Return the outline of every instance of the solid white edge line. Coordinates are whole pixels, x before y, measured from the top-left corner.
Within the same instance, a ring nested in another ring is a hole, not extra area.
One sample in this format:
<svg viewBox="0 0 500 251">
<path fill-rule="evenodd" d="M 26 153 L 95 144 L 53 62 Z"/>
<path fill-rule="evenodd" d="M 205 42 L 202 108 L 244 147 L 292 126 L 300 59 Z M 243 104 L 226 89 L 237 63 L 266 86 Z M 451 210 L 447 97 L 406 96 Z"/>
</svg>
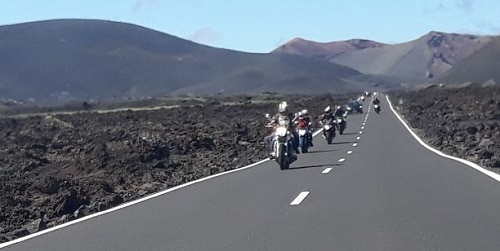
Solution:
<svg viewBox="0 0 500 251">
<path fill-rule="evenodd" d="M 324 169 L 322 172 L 322 174 L 327 174 L 334 168 L 329 167 L 329 168 Z"/>
<path fill-rule="evenodd" d="M 419 143 L 427 149 L 432 152 L 442 157 L 443 157 L 457 161 L 469 166 L 495 180 L 500 182 L 500 174 L 487 170 L 484 168 L 470 161 L 456 157 L 448 155 L 438 150 L 431 147 L 421 140 L 411 129 L 394 109 L 389 99 L 388 95 L 386 95 L 386 100 L 388 101 L 390 109 L 391 109 L 394 114 L 407 130 L 416 140 Z"/>
<path fill-rule="evenodd" d="M 310 191 L 304 191 L 300 193 L 290 204 L 290 206 L 294 206 L 298 205 L 308 196 L 309 192 Z"/>
<path fill-rule="evenodd" d="M 270 160 L 268 157 L 255 163 L 239 168 L 220 173 L 205 177 L 182 184 L 178 186 L 154 193 L 142 198 L 141 198 L 121 204 L 117 206 L 103 211 L 94 213 L 62 224 L 25 236 L 4 243 L 0 243 L 0 249 L 27 240 L 31 239 L 44 234 L 49 233 L 62 228 L 66 227 L 112 212 L 143 202 L 163 195 L 192 185 L 198 183 L 214 178 L 224 175 L 244 170 L 261 164 L 266 162 Z M 323 130 L 319 128 L 319 130 L 313 133 L 313 137 L 317 135 Z"/>
<path fill-rule="evenodd" d="M 152 194 L 142 198 L 124 203 L 112 208 L 99 212 L 77 219 L 55 226 L 51 228 L 40 231 L 5 243 L 0 244 L 0 249 L 26 240 L 48 233 L 71 225 L 112 212 L 146 201 L 160 196 L 192 185 L 198 183 L 214 178 L 224 175 L 244 170 L 261 164 L 266 162 L 271 159 L 267 158 L 252 164 L 239 168 L 216 174 L 198 179 L 158 192 Z"/>
<path fill-rule="evenodd" d="M 323 129 L 322 128 L 313 133 L 313 137 L 314 137 L 320 133 L 321 133 Z"/>
</svg>

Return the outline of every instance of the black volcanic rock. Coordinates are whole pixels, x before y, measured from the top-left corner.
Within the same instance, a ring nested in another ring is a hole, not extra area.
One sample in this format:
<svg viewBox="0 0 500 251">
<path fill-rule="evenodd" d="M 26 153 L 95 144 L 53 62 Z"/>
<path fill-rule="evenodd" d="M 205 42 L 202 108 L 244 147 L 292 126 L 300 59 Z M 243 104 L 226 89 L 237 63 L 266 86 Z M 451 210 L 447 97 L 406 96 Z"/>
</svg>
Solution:
<svg viewBox="0 0 500 251">
<path fill-rule="evenodd" d="M 478 85 L 474 85 L 464 88 L 436 88 L 410 92 L 391 93 L 391 99 L 394 104 L 404 103 L 398 106 L 398 108 L 411 127 L 418 129 L 419 135 L 431 145 L 448 154 L 473 161 L 487 168 L 498 168 L 500 157 L 500 87 L 482 87 Z"/>
<path fill-rule="evenodd" d="M 47 116 L 29 116 L 25 118 L 0 118 L 0 191 L 0 241 L 7 241 L 46 227 L 50 227 L 103 210 L 157 191 L 207 176 L 250 164 L 268 157 L 263 140 L 267 134 L 265 114 L 275 112 L 280 99 L 288 100 L 293 111 L 308 109 L 312 115 L 319 115 L 327 105 L 346 103 L 347 97 L 324 95 L 310 97 L 278 95 L 280 98 L 250 104 L 244 99 L 230 97 L 207 101 L 196 105 L 189 104 L 170 109 L 114 112 L 100 114 L 89 111 L 83 113 Z M 29 230 L 25 227 L 30 224 Z"/>
</svg>

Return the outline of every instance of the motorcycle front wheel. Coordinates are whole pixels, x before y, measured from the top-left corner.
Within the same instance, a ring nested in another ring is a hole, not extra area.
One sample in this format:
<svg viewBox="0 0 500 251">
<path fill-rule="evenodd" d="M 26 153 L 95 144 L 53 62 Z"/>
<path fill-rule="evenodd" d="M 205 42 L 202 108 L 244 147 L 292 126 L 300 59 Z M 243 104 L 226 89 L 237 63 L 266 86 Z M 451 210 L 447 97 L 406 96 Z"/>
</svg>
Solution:
<svg viewBox="0 0 500 251">
<path fill-rule="evenodd" d="M 326 141 L 327 139 L 327 144 L 332 144 L 332 143 L 334 136 L 334 131 L 331 130 L 327 132 L 327 136 Z"/>
<path fill-rule="evenodd" d="M 277 160 L 278 163 L 280 167 L 280 170 L 284 170 L 289 168 L 288 156 L 287 158 L 286 153 L 286 147 L 285 147 L 281 145 L 279 151 L 279 156 Z"/>
</svg>

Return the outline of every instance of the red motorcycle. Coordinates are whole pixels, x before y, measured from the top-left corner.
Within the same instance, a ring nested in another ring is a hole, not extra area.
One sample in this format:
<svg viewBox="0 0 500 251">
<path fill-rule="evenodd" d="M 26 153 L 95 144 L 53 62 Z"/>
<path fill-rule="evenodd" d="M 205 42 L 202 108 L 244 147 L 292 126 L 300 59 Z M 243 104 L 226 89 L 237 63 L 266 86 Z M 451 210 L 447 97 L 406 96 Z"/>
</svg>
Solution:
<svg viewBox="0 0 500 251">
<path fill-rule="evenodd" d="M 309 132 L 310 134 L 309 127 L 309 122 L 304 118 L 306 117 L 299 117 L 296 122 L 297 126 L 297 130 L 299 137 L 299 149 L 300 147 L 302 153 L 307 153 L 310 146 L 310 141 L 309 136 L 310 138 Z"/>
</svg>

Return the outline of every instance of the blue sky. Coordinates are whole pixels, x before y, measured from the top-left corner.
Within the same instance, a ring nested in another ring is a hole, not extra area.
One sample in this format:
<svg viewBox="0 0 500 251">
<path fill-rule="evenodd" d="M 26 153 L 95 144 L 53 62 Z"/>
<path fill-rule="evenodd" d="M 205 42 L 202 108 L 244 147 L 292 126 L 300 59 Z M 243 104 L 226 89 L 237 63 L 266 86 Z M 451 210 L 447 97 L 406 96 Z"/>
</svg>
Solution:
<svg viewBox="0 0 500 251">
<path fill-rule="evenodd" d="M 110 20 L 135 24 L 211 46 L 249 52 L 269 52 L 290 39 L 298 37 L 319 42 L 327 42 L 358 38 L 369 39 L 392 44 L 413 40 L 431 31 L 438 31 L 460 33 L 469 33 L 481 35 L 500 35 L 500 0 L 335 0 L 147 0 L 0 0 L 0 25 L 63 18 L 82 18 Z"/>
</svg>

